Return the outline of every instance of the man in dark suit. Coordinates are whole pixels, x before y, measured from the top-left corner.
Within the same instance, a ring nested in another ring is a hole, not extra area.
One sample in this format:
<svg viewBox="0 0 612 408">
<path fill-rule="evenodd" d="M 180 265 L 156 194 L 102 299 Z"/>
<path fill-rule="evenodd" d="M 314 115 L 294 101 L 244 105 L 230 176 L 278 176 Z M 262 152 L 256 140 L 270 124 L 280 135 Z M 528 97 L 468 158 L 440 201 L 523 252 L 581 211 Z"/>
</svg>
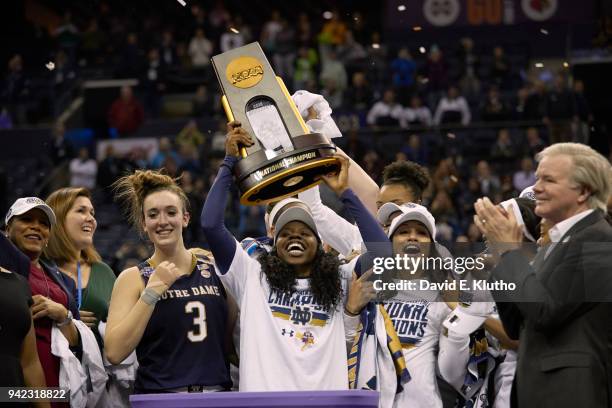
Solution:
<svg viewBox="0 0 612 408">
<path fill-rule="evenodd" d="M 519 408 L 541 407 L 612 407 L 612 228 L 605 219 L 606 204 L 612 188 L 612 171 L 609 161 L 586 145 L 571 143 L 561 143 L 550 146 L 538 155 L 537 181 L 534 187 L 536 199 L 536 214 L 546 219 L 552 226 L 549 231 L 551 244 L 541 248 L 531 264 L 522 256 L 519 246 L 523 226 L 518 225 L 511 211 L 503 212 L 486 198 L 478 200 L 475 204 L 475 223 L 491 244 L 494 254 L 499 257 L 490 280 L 516 283 L 514 292 L 502 291 L 493 293 L 505 328 L 511 338 L 520 340 L 515 388 Z"/>
</svg>

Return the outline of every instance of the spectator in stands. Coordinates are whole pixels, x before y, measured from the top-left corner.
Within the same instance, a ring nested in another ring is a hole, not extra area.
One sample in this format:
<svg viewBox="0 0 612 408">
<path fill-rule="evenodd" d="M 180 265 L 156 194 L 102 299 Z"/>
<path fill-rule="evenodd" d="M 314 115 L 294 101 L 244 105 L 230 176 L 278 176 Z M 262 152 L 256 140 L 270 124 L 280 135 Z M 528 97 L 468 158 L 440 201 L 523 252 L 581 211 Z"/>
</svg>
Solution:
<svg viewBox="0 0 612 408">
<path fill-rule="evenodd" d="M 493 57 L 492 64 L 490 70 L 490 75 L 492 80 L 496 85 L 502 89 L 507 89 L 508 83 L 510 72 L 510 65 L 508 60 L 505 54 L 503 47 L 499 46 L 495 46 L 493 49 Z"/>
<path fill-rule="evenodd" d="M 382 101 L 377 101 L 368 112 L 367 117 L 367 124 L 371 126 L 398 126 L 403 113 L 403 109 L 401 105 L 395 102 L 395 93 L 392 89 L 388 89 L 384 92 Z"/>
<path fill-rule="evenodd" d="M 76 63 L 76 50 L 80 40 L 80 34 L 78 29 L 72 21 L 72 13 L 67 10 L 64 14 L 62 23 L 54 30 L 53 34 L 60 48 L 65 51 L 69 58 L 70 63 Z"/>
<path fill-rule="evenodd" d="M 300 12 L 297 20 L 296 29 L 296 39 L 299 47 L 312 47 L 313 43 L 314 36 L 312 31 L 312 27 L 309 16 L 306 12 Z"/>
<path fill-rule="evenodd" d="M 204 135 L 198 128 L 197 122 L 194 120 L 190 120 L 183 128 L 176 137 L 176 141 L 177 145 L 182 146 L 187 146 L 187 148 L 197 152 L 202 144 L 205 143 L 206 139 Z"/>
<path fill-rule="evenodd" d="M 189 144 L 179 144 L 179 158 L 177 162 L 178 167 L 177 172 L 179 175 L 186 171 L 190 172 L 190 173 L 199 175 L 201 171 L 200 166 L 198 151 L 197 149 L 193 149 Z"/>
<path fill-rule="evenodd" d="M 55 58 L 55 67 L 53 71 L 53 78 L 54 90 L 57 96 L 67 89 L 68 85 L 76 78 L 76 73 L 66 54 L 62 49 L 56 53 Z M 56 111 L 56 114 L 59 115 L 59 112 Z"/>
<path fill-rule="evenodd" d="M 57 221 L 51 232 L 48 245 L 44 251 L 45 257 L 55 263 L 61 272 L 72 278 L 77 289 L 77 302 L 80 312 L 81 319 L 94 333 L 102 352 L 102 338 L 98 330 L 98 323 L 106 322 L 112 289 L 115 281 L 115 274 L 102 260 L 94 245 L 93 239 L 97 225 L 94 208 L 91 199 L 91 194 L 86 188 L 64 188 L 54 192 L 47 198 L 46 202 L 54 211 Z"/>
<path fill-rule="evenodd" d="M 121 87 L 120 96 L 111 105 L 108 116 L 109 120 L 109 126 L 117 129 L 120 135 L 125 136 L 135 133 L 142 124 L 144 120 L 144 110 L 140 102 L 135 97 L 130 86 L 125 85 Z"/>
<path fill-rule="evenodd" d="M 176 161 L 180 160 L 178 154 L 174 149 L 171 140 L 167 137 L 163 137 L 159 139 L 159 150 L 155 156 L 151 159 L 150 166 L 152 169 L 160 169 L 167 157 L 172 157 Z"/>
<path fill-rule="evenodd" d="M 371 35 L 370 43 L 367 46 L 368 61 L 369 65 L 368 68 L 369 82 L 372 84 L 384 84 L 388 83 L 388 60 L 387 62 L 388 49 L 387 45 L 383 42 L 380 33 L 374 30 Z"/>
<path fill-rule="evenodd" d="M 209 66 L 213 50 L 213 45 L 211 41 L 207 39 L 202 28 L 197 28 L 189 44 L 188 50 L 193 68 L 198 69 L 203 69 Z"/>
<path fill-rule="evenodd" d="M 345 23 L 341 19 L 338 12 L 334 10 L 330 19 L 325 22 L 319 35 L 318 40 L 320 44 L 336 46 L 340 46 L 344 44 L 346 40 L 347 27 Z"/>
<path fill-rule="evenodd" d="M 53 165 L 57 166 L 73 158 L 74 154 L 74 150 L 72 145 L 65 137 L 65 127 L 62 121 L 58 121 L 53 125 L 52 138 L 50 146 L 50 157 Z"/>
<path fill-rule="evenodd" d="M 503 128 L 498 131 L 498 136 L 496 142 L 492 147 L 489 156 L 498 172 L 504 175 L 509 173 L 514 166 L 516 160 L 518 155 L 517 149 L 512 141 L 509 131 L 505 128 Z"/>
<path fill-rule="evenodd" d="M 445 190 L 451 194 L 453 194 L 458 186 L 459 180 L 459 174 L 456 166 L 453 157 L 447 157 L 440 160 L 433 173 L 432 178 L 432 186 L 435 191 L 441 190 Z"/>
<path fill-rule="evenodd" d="M 12 129 L 13 125 L 10 115 L 6 106 L 2 106 L 0 110 L 0 130 L 5 130 Z"/>
<path fill-rule="evenodd" d="M 27 120 L 27 113 L 28 99 L 30 96 L 30 82 L 23 69 L 23 60 L 20 54 L 13 55 L 8 63 L 8 72 L 3 89 L 3 98 L 7 103 L 9 114 L 15 124 L 25 124 Z"/>
<path fill-rule="evenodd" d="M 344 106 L 348 109 L 356 111 L 361 115 L 365 115 L 372 104 L 373 100 L 373 96 L 371 88 L 367 81 L 366 76 L 363 71 L 358 71 L 353 74 L 351 84 L 345 91 L 343 100 Z"/>
<path fill-rule="evenodd" d="M 448 89 L 447 94 L 440 101 L 437 106 L 433 121 L 435 125 L 452 124 L 457 124 L 468 125 L 471 120 L 471 114 L 469 106 L 464 97 L 460 95 L 457 86 L 451 85 Z"/>
<path fill-rule="evenodd" d="M 31 290 L 33 303 L 31 310 L 36 336 L 36 343 L 38 354 L 44 373 L 47 387 L 59 387 L 60 359 L 51 352 L 51 334 L 53 326 L 57 325 L 71 347 L 76 351 L 79 343 L 79 334 L 73 319 L 79 319 L 80 315 L 73 294 L 76 289 L 74 284 L 69 277 L 59 272 L 55 266 L 41 260 L 44 248 L 48 243 L 51 230 L 55 223 L 55 216 L 52 210 L 41 199 L 34 197 L 19 198 L 11 207 L 5 218 L 7 235 L 11 242 L 24 254 L 29 258 L 29 269 L 26 276 Z M 69 403 L 53 405 L 55 407 L 67 408 Z"/>
<path fill-rule="evenodd" d="M 70 187 L 84 187 L 90 189 L 95 188 L 98 168 L 96 160 L 89 157 L 89 151 L 87 147 L 81 147 L 78 156 L 70 161 L 69 169 L 70 173 Z"/>
<path fill-rule="evenodd" d="M 458 208 L 463 216 L 468 220 L 470 220 L 470 216 L 474 213 L 473 204 L 477 199 L 483 196 L 478 178 L 474 176 L 470 176 L 467 182 L 467 186 L 464 184 L 460 191 L 458 198 Z"/>
<path fill-rule="evenodd" d="M 144 94 L 144 102 L 148 112 L 153 118 L 157 118 L 159 116 L 161 108 L 161 94 L 166 90 L 166 68 L 160 58 L 159 49 L 153 48 L 149 50 L 147 57 L 147 64 L 141 78 L 141 83 Z"/>
<path fill-rule="evenodd" d="M 216 1 L 214 7 L 210 10 L 209 15 L 209 21 L 212 32 L 211 38 L 218 39 L 225 28 L 231 19 L 231 15 L 225 7 L 223 1 Z"/>
<path fill-rule="evenodd" d="M 207 89 L 205 85 L 199 85 L 193 98 L 192 105 L 192 116 L 197 118 L 202 117 L 211 117 L 215 114 L 214 108 L 214 104 Z"/>
<path fill-rule="evenodd" d="M 413 90 L 416 72 L 416 65 L 407 47 L 403 47 L 398 51 L 397 58 L 391 62 L 392 83 L 396 90 L 401 95 L 399 102 L 406 105 Z"/>
<path fill-rule="evenodd" d="M 175 45 L 172 31 L 167 29 L 162 34 L 162 38 L 161 43 L 159 46 L 159 52 L 163 66 L 167 69 L 175 68 L 178 64 L 178 60 L 176 52 L 176 45 Z"/>
<path fill-rule="evenodd" d="M 411 134 L 401 148 L 401 152 L 405 154 L 407 160 L 423 165 L 427 165 L 429 155 L 426 147 L 421 141 L 421 137 L 417 134 Z"/>
<path fill-rule="evenodd" d="M 93 16 L 89 21 L 88 25 L 82 36 L 82 40 L 80 46 L 80 50 L 88 65 L 93 65 L 97 66 L 103 64 L 104 62 L 105 47 L 107 46 L 109 39 L 105 31 L 106 30 L 100 30 L 98 20 Z"/>
<path fill-rule="evenodd" d="M 529 127 L 526 131 L 526 144 L 524 145 L 524 149 L 523 154 L 530 157 L 535 157 L 537 153 L 538 153 L 546 147 L 545 143 L 543 141 L 540 136 L 537 128 L 533 127 Z"/>
<path fill-rule="evenodd" d="M 545 105 L 545 113 L 544 122 L 549 126 L 549 132 L 550 144 L 570 141 L 572 138 L 572 121 L 577 119 L 577 113 L 575 101 L 573 94 L 567 86 L 567 79 L 560 74 L 555 77 L 554 87 L 548 92 Z"/>
<path fill-rule="evenodd" d="M 511 115 L 511 119 L 519 121 L 528 120 L 526 113 L 527 102 L 529 95 L 529 90 L 526 86 L 522 86 L 524 87 L 519 88 L 516 94 L 516 97 L 513 102 L 512 106 L 513 106 Z"/>
<path fill-rule="evenodd" d="M 581 80 L 575 80 L 574 85 L 574 102 L 576 109 L 576 115 L 579 120 L 574 123 L 574 134 L 573 141 L 589 145 L 590 133 L 590 127 L 594 120 L 594 117 L 588 101 L 584 93 L 584 82 Z"/>
<path fill-rule="evenodd" d="M 122 52 L 117 74 L 119 77 L 128 78 L 138 77 L 140 75 L 144 61 L 144 53 L 138 43 L 138 36 L 134 33 L 128 33 Z"/>
<path fill-rule="evenodd" d="M 201 212 L 204 200 L 205 194 L 203 191 L 199 191 L 194 180 L 194 174 L 189 171 L 183 171 L 179 180 L 180 185 L 186 195 L 189 202 L 189 208 L 191 208 L 193 212 Z M 185 229 L 185 242 L 190 243 L 201 242 L 201 228 L 198 223 L 193 222 Z M 197 172 L 200 172 L 199 167 Z M 200 176 L 196 179 L 199 180 Z"/>
<path fill-rule="evenodd" d="M 384 166 L 384 162 L 376 151 L 377 150 L 369 149 L 364 155 L 362 161 L 363 165 L 362 166 L 366 173 L 371 176 L 373 180 L 377 180 L 381 177 Z"/>
<path fill-rule="evenodd" d="M 296 54 L 295 51 L 296 47 L 295 36 L 295 31 L 286 19 L 280 19 L 281 31 L 276 35 L 275 42 L 275 51 L 272 55 L 272 60 L 274 64 L 276 74 L 288 81 L 293 77 Z"/>
<path fill-rule="evenodd" d="M 531 88 L 525 104 L 524 113 L 524 120 L 542 120 L 546 114 L 546 104 L 547 96 L 546 87 L 543 81 L 536 80 Z"/>
<path fill-rule="evenodd" d="M 330 105 L 330 107 L 334 110 L 340 109 L 343 105 L 343 92 L 338 87 L 335 79 L 331 78 L 326 78 L 326 79 L 321 90 L 321 94 Z"/>
<path fill-rule="evenodd" d="M 281 18 L 280 12 L 277 10 L 273 10 L 270 17 L 268 21 L 264 23 L 261 33 L 260 40 L 263 49 L 267 55 L 273 55 L 276 50 L 276 38 L 279 33 L 282 29 Z"/>
<path fill-rule="evenodd" d="M 122 174 L 125 169 L 124 164 L 122 159 L 118 157 L 112 144 L 108 144 L 105 150 L 105 155 L 103 160 L 98 164 L 97 179 L 97 185 L 103 189 L 107 197 L 110 197 L 111 192 L 110 187 Z"/>
<path fill-rule="evenodd" d="M 430 109 L 422 104 L 421 98 L 417 95 L 413 95 L 410 99 L 410 105 L 403 110 L 400 122 L 401 126 L 405 128 L 410 128 L 411 126 L 420 127 L 428 127 L 432 125 L 432 115 Z"/>
<path fill-rule="evenodd" d="M 348 82 L 347 73 L 344 64 L 337 58 L 337 54 L 334 50 L 330 50 L 327 55 L 327 59 L 323 60 L 322 67 L 319 79 L 321 84 L 324 85 L 328 79 L 334 80 L 338 91 L 343 92 L 347 88 Z"/>
<path fill-rule="evenodd" d="M 221 34 L 219 47 L 221 52 L 225 52 L 235 48 L 241 47 L 246 44 L 245 38 L 245 34 L 240 31 L 235 25 L 234 22 L 229 21 L 227 25 L 226 30 Z"/>
<path fill-rule="evenodd" d="M 460 48 L 457 57 L 460 65 L 459 82 L 462 93 L 467 96 L 470 101 L 480 94 L 481 85 L 478 76 L 479 62 L 479 58 L 474 49 L 474 41 L 470 37 L 465 37 L 460 40 Z"/>
<path fill-rule="evenodd" d="M 492 85 L 489 90 L 487 97 L 481 106 L 480 114 L 483 121 L 488 122 L 499 122 L 509 120 L 509 110 L 507 105 L 502 98 L 496 85 Z"/>
<path fill-rule="evenodd" d="M 521 161 L 521 169 L 513 174 L 513 184 L 514 188 L 518 191 L 522 191 L 526 188 L 535 184 L 536 180 L 533 159 L 530 157 L 524 157 Z"/>
<path fill-rule="evenodd" d="M 448 82 L 448 68 L 443 56 L 442 52 L 438 46 L 434 44 L 431 48 L 428 57 L 426 64 L 426 74 L 428 81 L 428 88 L 435 93 L 446 89 Z"/>
<path fill-rule="evenodd" d="M 345 43 L 342 45 L 337 47 L 337 51 L 340 59 L 350 71 L 363 67 L 364 62 L 368 55 L 363 45 L 355 40 L 351 31 L 347 31 Z"/>
<path fill-rule="evenodd" d="M 306 89 L 307 84 L 312 81 L 316 81 L 316 68 L 318 64 L 318 55 L 314 48 L 306 46 L 301 46 L 298 50 L 298 54 L 296 59 L 293 79 L 294 89 L 299 90 Z"/>
<path fill-rule="evenodd" d="M 492 174 L 489 164 L 486 160 L 481 160 L 477 163 L 476 170 L 476 174 L 478 181 L 480 185 L 480 190 L 484 196 L 493 197 L 493 195 L 499 191 L 501 186 L 499 178 L 496 175 Z"/>
<path fill-rule="evenodd" d="M 187 44 L 180 40 L 177 44 L 176 48 L 177 66 L 179 70 L 185 72 L 190 70 L 192 65 L 192 60 L 189 54 Z"/>
</svg>

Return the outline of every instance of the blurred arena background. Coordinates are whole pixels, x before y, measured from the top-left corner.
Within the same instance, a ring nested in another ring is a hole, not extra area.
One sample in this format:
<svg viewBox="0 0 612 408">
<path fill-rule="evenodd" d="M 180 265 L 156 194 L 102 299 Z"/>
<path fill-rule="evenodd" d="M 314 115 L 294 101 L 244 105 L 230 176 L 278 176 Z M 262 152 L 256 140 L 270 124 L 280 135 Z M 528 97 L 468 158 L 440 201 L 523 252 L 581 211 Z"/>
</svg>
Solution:
<svg viewBox="0 0 612 408">
<path fill-rule="evenodd" d="M 174 0 L 139 1 L 59 1 L 23 0 L 3 3 L 2 78 L 0 125 L 0 214 L 18 197 L 34 195 L 44 198 L 52 191 L 67 184 L 93 188 L 97 222 L 96 247 L 115 272 L 147 256 L 146 243 L 126 224 L 108 186 L 121 175 L 139 168 L 163 168 L 178 178 L 191 200 L 192 222 L 185 238 L 187 246 L 206 246 L 199 229 L 199 214 L 211 182 L 224 155 L 225 117 L 221 110 L 218 85 L 209 61 L 212 55 L 257 40 L 291 92 L 301 89 L 323 94 L 334 110 L 334 117 L 345 136 L 337 143 L 379 182 L 383 167 L 394 160 L 412 160 L 429 168 L 433 181 L 425 203 L 438 221 L 439 241 L 478 241 L 480 234 L 471 222 L 475 198 L 485 195 L 500 203 L 534 182 L 534 154 L 553 141 L 574 141 L 590 144 L 609 158 L 612 123 L 612 1 L 602 0 L 390 0 L 378 2 L 344 1 L 186 1 L 186 7 Z M 264 235 L 263 208 L 239 206 L 236 196 L 226 218 L 237 237 Z M 324 192 L 324 201 L 341 213 L 342 207 Z"/>
</svg>

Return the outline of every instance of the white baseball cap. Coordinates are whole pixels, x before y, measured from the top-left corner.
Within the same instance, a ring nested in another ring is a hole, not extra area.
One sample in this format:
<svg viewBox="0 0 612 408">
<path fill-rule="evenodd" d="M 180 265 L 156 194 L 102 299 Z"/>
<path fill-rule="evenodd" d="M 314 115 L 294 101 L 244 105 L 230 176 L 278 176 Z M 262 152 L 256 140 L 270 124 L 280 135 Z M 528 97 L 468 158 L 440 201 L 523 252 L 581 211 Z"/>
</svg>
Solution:
<svg viewBox="0 0 612 408">
<path fill-rule="evenodd" d="M 301 222 L 311 229 L 319 241 L 320 240 L 316 226 L 311 214 L 303 208 L 299 207 L 291 207 L 284 211 L 278 218 L 275 224 L 274 243 L 276 243 L 278 237 L 283 228 L 289 223 L 295 221 Z"/>
<path fill-rule="evenodd" d="M 402 214 L 394 219 L 391 224 L 388 233 L 388 237 L 391 238 L 399 226 L 408 221 L 418 221 L 425 225 L 435 243 L 436 238 L 436 231 L 435 220 L 432 214 L 422 205 L 414 203 L 406 203 L 398 207 L 402 213 Z"/>
<path fill-rule="evenodd" d="M 473 302 L 469 304 L 460 303 L 448 316 L 444 321 L 443 324 L 447 329 L 461 335 L 468 335 L 480 327 L 484 322 L 494 311 L 495 303 L 491 302 Z"/>
<path fill-rule="evenodd" d="M 303 204 L 307 208 L 309 208 L 307 204 L 303 201 L 296 198 L 290 197 L 282 200 L 276 203 L 272 208 L 269 214 L 266 218 L 266 226 L 269 228 L 275 225 L 280 215 L 279 212 L 287 205 L 291 203 L 299 203 Z"/>
<path fill-rule="evenodd" d="M 525 198 L 536 201 L 535 194 L 533 187 L 535 186 L 529 186 L 522 190 L 520 194 L 519 195 L 520 198 Z"/>
<path fill-rule="evenodd" d="M 33 209 L 37 208 L 42 210 L 46 215 L 49 221 L 51 226 L 55 224 L 56 220 L 55 214 L 51 208 L 44 201 L 37 197 L 24 197 L 16 200 L 10 208 L 6 215 L 5 220 L 5 224 L 7 225 L 12 217 L 17 216 L 24 214 Z"/>
<path fill-rule="evenodd" d="M 499 205 L 507 211 L 511 208 L 518 225 L 522 226 L 524 235 L 528 240 L 532 242 L 536 242 L 536 240 L 531 234 L 525 225 L 525 223 L 518 204 L 515 198 L 501 202 Z"/>
<path fill-rule="evenodd" d="M 378 210 L 377 215 L 377 219 L 382 226 L 388 224 L 389 218 L 392 214 L 399 211 L 403 212 L 401 206 L 391 202 L 389 202 L 382 205 Z"/>
</svg>

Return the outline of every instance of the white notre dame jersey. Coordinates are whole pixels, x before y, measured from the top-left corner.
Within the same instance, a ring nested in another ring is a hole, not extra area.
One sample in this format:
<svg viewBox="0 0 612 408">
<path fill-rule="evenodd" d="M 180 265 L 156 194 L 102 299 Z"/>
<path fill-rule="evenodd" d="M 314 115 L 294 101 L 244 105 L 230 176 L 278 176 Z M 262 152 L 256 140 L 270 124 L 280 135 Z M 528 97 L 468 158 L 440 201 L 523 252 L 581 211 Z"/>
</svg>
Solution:
<svg viewBox="0 0 612 408">
<path fill-rule="evenodd" d="M 422 298 L 418 299 L 406 292 L 401 292 L 392 299 L 385 301 L 384 307 L 392 321 L 401 344 L 403 353 L 411 379 L 403 387 L 403 391 L 396 395 L 393 407 L 430 408 L 442 408 L 442 402 L 437 385 L 436 372 L 439 340 L 442 328 L 442 323 L 451 311 L 449 307 L 442 301 L 437 292 L 427 290 L 427 293 L 421 291 Z"/>
<path fill-rule="evenodd" d="M 347 390 L 348 386 L 345 334 L 341 301 L 335 310 L 325 310 L 314 302 L 309 286 L 309 279 L 298 279 L 295 292 L 291 294 L 271 291 L 258 261 L 252 258 L 237 244 L 233 262 L 225 275 L 218 273 L 224 285 L 235 297 L 240 308 L 240 391 Z M 346 294 L 346 278 L 351 275 L 353 263 L 341 266 L 343 289 Z"/>
</svg>

